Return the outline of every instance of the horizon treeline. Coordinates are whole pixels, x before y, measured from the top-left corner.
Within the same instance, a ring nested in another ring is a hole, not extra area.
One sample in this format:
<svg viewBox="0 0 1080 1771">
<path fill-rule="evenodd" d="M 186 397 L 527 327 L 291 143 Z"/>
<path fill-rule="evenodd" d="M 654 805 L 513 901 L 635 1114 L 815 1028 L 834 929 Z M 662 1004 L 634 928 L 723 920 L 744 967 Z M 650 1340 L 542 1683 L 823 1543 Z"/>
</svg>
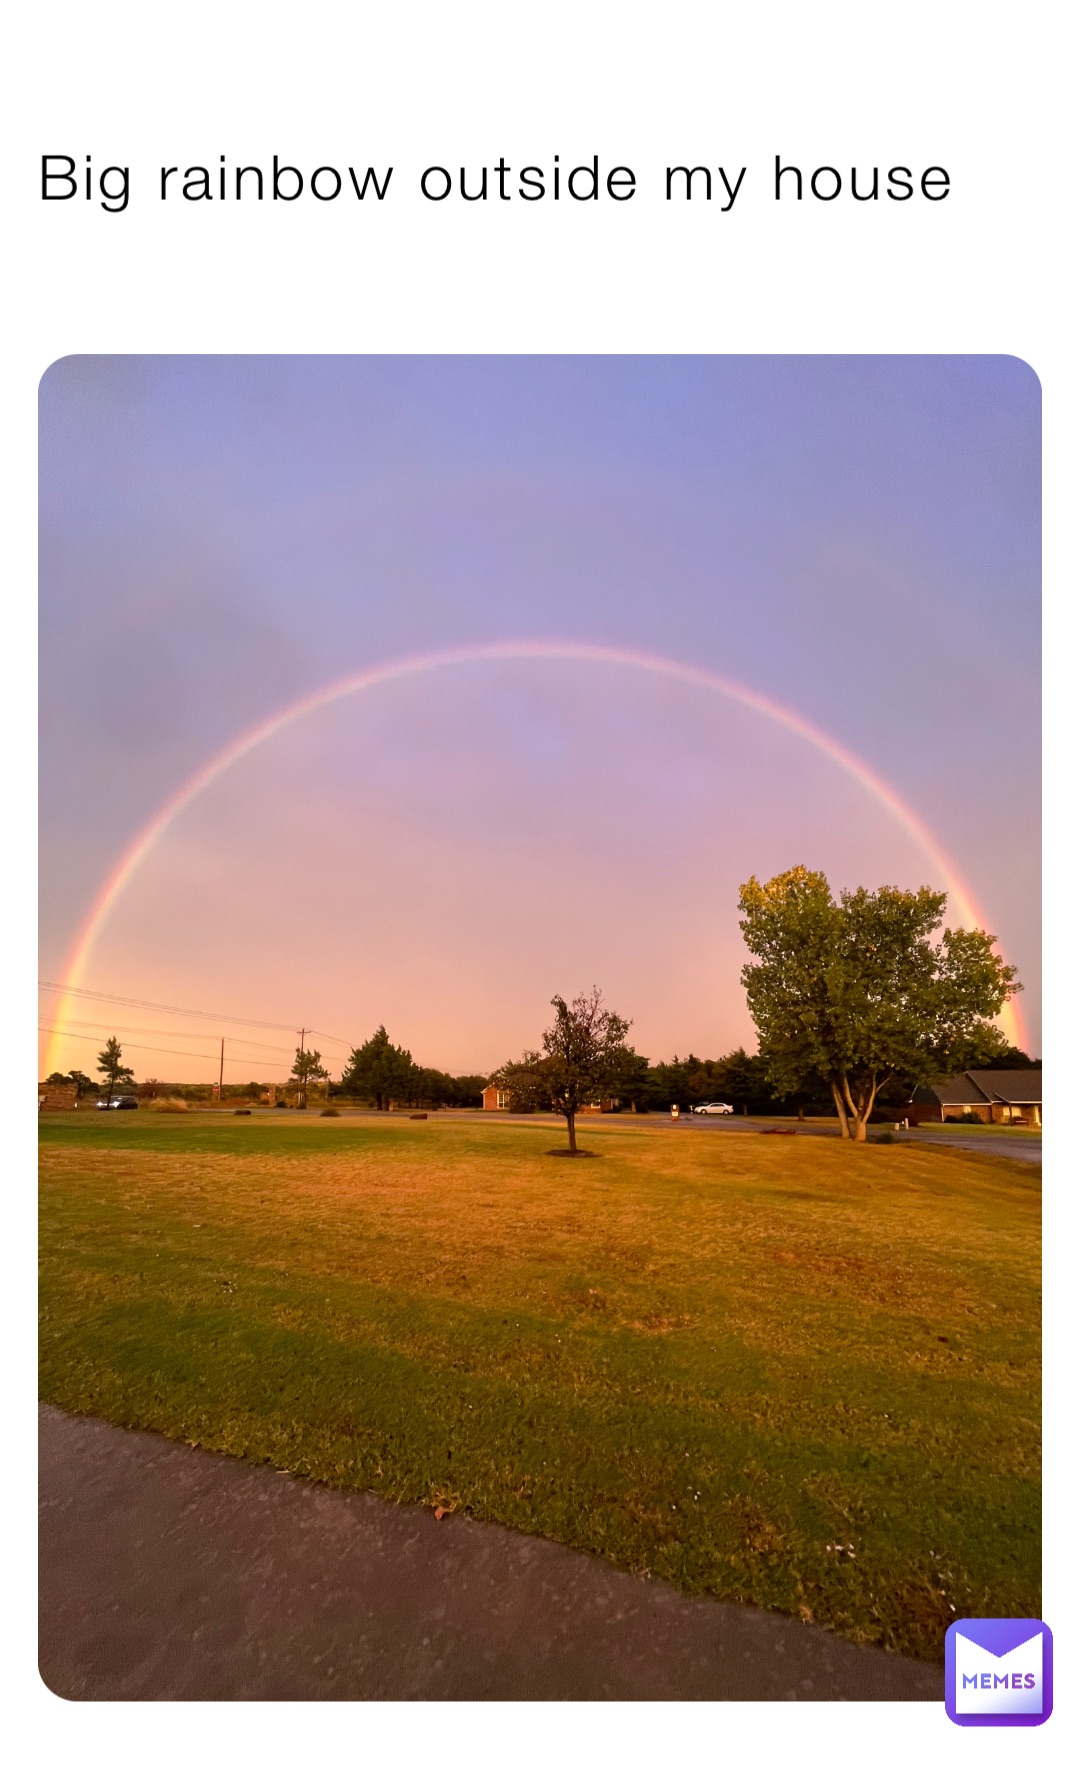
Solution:
<svg viewBox="0 0 1080 1771">
<path fill-rule="evenodd" d="M 790 1095 L 776 1095 L 766 1078 L 764 1060 L 740 1046 L 718 1058 L 698 1058 L 694 1053 L 653 1064 L 637 1053 L 617 1092 L 620 1108 L 632 1112 L 666 1112 L 675 1104 L 685 1111 L 709 1101 L 722 1101 L 749 1115 L 803 1112 L 830 1116 L 834 1109 L 826 1087 L 809 1087 Z M 382 1025 L 368 1041 L 353 1050 L 339 1080 L 328 1082 L 327 1098 L 368 1104 L 385 1111 L 392 1104 L 412 1108 L 480 1108 L 489 1075 L 480 1073 L 456 1075 L 416 1064 L 407 1049 L 394 1045 Z M 143 1099 L 168 1096 L 194 1103 L 212 1099 L 216 1086 L 210 1083 L 172 1083 L 151 1077 L 128 1089 Z M 296 1093 L 296 1082 L 224 1083 L 221 1100 L 257 1100 L 273 1087 L 280 1101 Z M 1041 1062 L 1012 1047 L 997 1062 L 994 1068 L 1041 1068 Z M 97 1092 L 97 1085 L 80 1071 L 51 1074 L 48 1082 L 78 1081 L 80 1094 Z M 906 1101 L 911 1090 L 885 1089 L 880 1100 L 883 1108 Z"/>
</svg>

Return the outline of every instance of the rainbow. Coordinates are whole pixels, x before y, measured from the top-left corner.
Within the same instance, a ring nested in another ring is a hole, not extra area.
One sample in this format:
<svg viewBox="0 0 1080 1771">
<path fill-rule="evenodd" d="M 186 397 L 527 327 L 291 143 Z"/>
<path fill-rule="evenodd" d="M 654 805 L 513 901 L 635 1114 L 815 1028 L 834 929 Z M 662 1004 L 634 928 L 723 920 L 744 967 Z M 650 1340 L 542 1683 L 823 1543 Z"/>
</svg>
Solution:
<svg viewBox="0 0 1080 1771">
<path fill-rule="evenodd" d="M 136 871 L 170 825 L 202 792 L 250 752 L 292 724 L 352 694 L 433 671 L 486 662 L 534 660 L 599 664 L 640 670 L 721 695 L 768 718 L 813 746 L 863 787 L 919 847 L 949 895 L 954 912 L 966 928 L 985 927 L 985 920 L 951 860 L 918 814 L 860 758 L 795 711 L 738 682 L 701 667 L 639 650 L 560 640 L 506 640 L 415 654 L 355 672 L 300 698 L 255 725 L 225 746 L 169 796 L 118 857 L 102 884 L 74 940 L 66 966 L 46 1061 L 47 1071 L 58 1067 L 58 1050 L 73 1010 L 69 993 L 81 985 L 98 935 Z M 1010 1042 L 1023 1047 L 1026 1035 L 1018 1008 L 1010 1000 L 998 1020 Z"/>
</svg>

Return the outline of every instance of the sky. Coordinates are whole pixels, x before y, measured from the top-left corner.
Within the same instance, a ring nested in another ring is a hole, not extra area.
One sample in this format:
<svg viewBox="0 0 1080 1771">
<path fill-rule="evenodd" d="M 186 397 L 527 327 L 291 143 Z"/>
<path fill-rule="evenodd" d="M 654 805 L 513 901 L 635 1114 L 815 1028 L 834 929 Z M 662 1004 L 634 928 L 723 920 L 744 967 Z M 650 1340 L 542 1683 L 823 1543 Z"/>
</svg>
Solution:
<svg viewBox="0 0 1080 1771">
<path fill-rule="evenodd" d="M 943 855 L 1025 983 L 1019 1005 L 1029 1051 L 1039 1047 L 1039 383 L 1016 358 L 522 357 L 62 358 L 41 385 L 41 1064 L 90 1071 L 106 1035 L 116 1032 L 138 1078 L 216 1079 L 223 1037 L 226 1081 L 282 1080 L 305 1026 L 334 1072 L 379 1023 L 422 1064 L 482 1073 L 539 1041 L 552 998 L 598 985 L 652 1060 L 755 1044 L 739 979 L 738 886 L 799 863 L 824 869 L 834 887 L 945 885 Z M 395 661 L 450 649 L 456 660 L 383 678 L 281 725 L 196 791 L 139 856 L 85 940 L 110 875 L 164 805 L 247 731 L 339 680 Z M 585 656 L 588 647 L 688 665 L 748 690 L 750 700 L 637 663 Z M 863 781 L 752 698 L 789 710 L 859 761 Z M 876 776 L 931 834 L 930 850 L 865 786 Z M 544 656 L 459 657 L 471 649 L 539 641 Z"/>
</svg>

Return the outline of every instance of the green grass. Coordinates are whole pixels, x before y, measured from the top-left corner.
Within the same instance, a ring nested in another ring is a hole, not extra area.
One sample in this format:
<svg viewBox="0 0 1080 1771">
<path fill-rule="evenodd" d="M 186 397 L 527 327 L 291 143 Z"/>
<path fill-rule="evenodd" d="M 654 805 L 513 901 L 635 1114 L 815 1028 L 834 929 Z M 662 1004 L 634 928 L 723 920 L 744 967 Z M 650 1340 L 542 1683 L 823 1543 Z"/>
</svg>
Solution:
<svg viewBox="0 0 1080 1771">
<path fill-rule="evenodd" d="M 42 1123 L 42 1397 L 61 1406 L 286 1468 L 337 1486 L 463 1510 L 590 1551 L 689 1591 L 776 1607 L 864 1640 L 934 1660 L 955 1615 L 1039 1615 L 1039 1171 L 988 1153 L 674 1131 L 665 1125 L 588 1124 L 579 1135 L 601 1161 L 549 1161 L 560 1134 L 543 1122 L 216 1119 L 209 1117 L 53 1115 Z"/>
</svg>

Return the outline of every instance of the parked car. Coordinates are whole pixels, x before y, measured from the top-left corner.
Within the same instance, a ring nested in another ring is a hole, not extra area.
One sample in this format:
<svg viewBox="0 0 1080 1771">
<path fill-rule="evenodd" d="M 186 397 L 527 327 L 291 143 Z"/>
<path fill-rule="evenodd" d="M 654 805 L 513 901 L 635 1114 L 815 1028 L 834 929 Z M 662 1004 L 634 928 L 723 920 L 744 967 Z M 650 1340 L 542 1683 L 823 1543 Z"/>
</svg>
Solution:
<svg viewBox="0 0 1080 1771">
<path fill-rule="evenodd" d="M 118 1095 L 110 1099 L 98 1099 L 96 1105 L 98 1110 L 134 1110 L 138 1108 L 138 1099 L 132 1095 Z"/>
<path fill-rule="evenodd" d="M 720 1102 L 711 1102 L 695 1105 L 692 1109 L 694 1113 L 713 1115 L 730 1115 L 734 1113 L 734 1109 L 731 1104 Z"/>
</svg>

